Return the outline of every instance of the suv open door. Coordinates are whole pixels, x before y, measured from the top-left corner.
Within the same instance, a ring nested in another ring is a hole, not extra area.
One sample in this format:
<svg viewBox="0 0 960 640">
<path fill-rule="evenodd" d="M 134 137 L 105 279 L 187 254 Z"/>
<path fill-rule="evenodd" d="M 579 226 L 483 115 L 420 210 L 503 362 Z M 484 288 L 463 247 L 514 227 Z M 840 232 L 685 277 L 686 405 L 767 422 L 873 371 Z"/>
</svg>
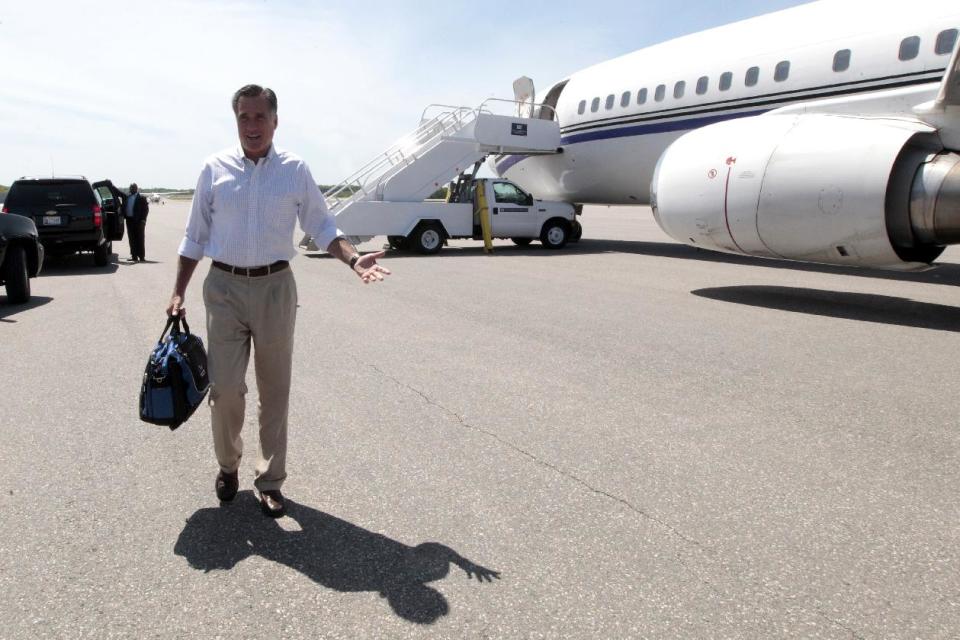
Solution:
<svg viewBox="0 0 960 640">
<path fill-rule="evenodd" d="M 121 208 L 124 197 L 109 179 L 91 184 L 100 199 L 105 221 L 105 232 L 109 241 L 122 240 L 124 235 L 124 217 Z"/>
</svg>

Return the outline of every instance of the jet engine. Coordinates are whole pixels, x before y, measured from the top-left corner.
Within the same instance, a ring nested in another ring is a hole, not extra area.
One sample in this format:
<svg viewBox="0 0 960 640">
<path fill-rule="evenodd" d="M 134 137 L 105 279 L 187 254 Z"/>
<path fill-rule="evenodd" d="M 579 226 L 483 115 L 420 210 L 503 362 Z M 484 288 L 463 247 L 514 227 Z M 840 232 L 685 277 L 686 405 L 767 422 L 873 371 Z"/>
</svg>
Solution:
<svg viewBox="0 0 960 640">
<path fill-rule="evenodd" d="M 667 234 L 681 242 L 724 252 L 823 263 L 906 270 L 926 268 L 949 244 L 960 243 L 960 155 L 944 150 L 935 129 L 918 121 L 815 114 L 767 115 L 724 122 L 691 131 L 674 142 L 660 158 L 651 184 L 651 201 L 656 221 Z"/>
</svg>

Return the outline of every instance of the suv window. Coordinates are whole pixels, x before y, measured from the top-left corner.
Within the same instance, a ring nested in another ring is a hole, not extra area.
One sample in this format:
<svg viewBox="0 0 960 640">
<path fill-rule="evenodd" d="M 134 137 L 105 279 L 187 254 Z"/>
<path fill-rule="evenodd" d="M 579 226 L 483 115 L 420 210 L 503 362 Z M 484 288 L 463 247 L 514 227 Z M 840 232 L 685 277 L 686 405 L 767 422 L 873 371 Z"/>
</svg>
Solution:
<svg viewBox="0 0 960 640">
<path fill-rule="evenodd" d="M 494 192 L 495 198 L 498 203 L 511 203 L 521 205 L 525 205 L 527 201 L 527 195 L 517 187 L 511 183 L 501 182 L 494 182 Z"/>
<path fill-rule="evenodd" d="M 63 205 L 93 206 L 96 202 L 93 191 L 88 183 L 78 182 L 26 182 L 16 181 L 11 187 L 6 198 L 6 205 L 20 207 L 24 206 L 37 207 Z"/>
<path fill-rule="evenodd" d="M 119 205 L 119 203 L 113 203 L 114 198 L 113 194 L 110 190 L 106 185 L 103 185 L 98 187 L 95 191 L 97 196 L 100 201 L 108 206 L 115 204 Z"/>
</svg>

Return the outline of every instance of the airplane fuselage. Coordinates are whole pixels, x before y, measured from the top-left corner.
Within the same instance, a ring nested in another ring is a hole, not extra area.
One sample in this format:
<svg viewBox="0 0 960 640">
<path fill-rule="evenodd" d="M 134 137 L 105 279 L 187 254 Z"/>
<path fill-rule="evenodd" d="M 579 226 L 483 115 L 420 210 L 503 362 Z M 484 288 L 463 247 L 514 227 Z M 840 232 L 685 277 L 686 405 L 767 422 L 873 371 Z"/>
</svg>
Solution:
<svg viewBox="0 0 960 640">
<path fill-rule="evenodd" d="M 553 86 L 545 95 L 555 107 L 562 133 L 563 154 L 537 157 L 501 156 L 490 159 L 493 170 L 540 197 L 579 203 L 612 204 L 645 204 L 650 202 L 650 185 L 657 162 L 665 150 L 684 133 L 713 123 L 771 113 L 825 113 L 913 117 L 913 107 L 934 98 L 955 43 L 960 22 L 960 5 L 953 1 L 929 0 L 907 4 L 883 3 L 818 2 L 724 26 L 652 46 L 580 71 Z"/>
</svg>

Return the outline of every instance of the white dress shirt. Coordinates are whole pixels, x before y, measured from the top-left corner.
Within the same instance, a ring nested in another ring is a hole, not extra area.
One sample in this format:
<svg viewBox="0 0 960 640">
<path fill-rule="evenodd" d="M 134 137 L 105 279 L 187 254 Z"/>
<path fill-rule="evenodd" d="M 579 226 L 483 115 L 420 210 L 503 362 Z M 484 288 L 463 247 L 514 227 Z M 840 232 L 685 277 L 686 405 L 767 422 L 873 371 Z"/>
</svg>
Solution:
<svg viewBox="0 0 960 640">
<path fill-rule="evenodd" d="M 240 146 L 216 153 L 206 160 L 198 181 L 179 254 L 198 261 L 204 256 L 236 267 L 252 267 L 268 265 L 279 260 L 291 260 L 297 253 L 292 240 L 297 220 L 304 232 L 314 237 L 318 246 L 325 248 L 337 237 L 343 235 L 338 229 L 321 193 L 304 161 L 295 155 L 272 147 L 267 155 L 255 163 L 244 156 Z"/>
<path fill-rule="evenodd" d="M 125 216 L 129 218 L 133 217 L 134 213 L 134 207 L 136 202 L 137 194 L 130 194 L 127 198 L 125 204 Z"/>
</svg>

